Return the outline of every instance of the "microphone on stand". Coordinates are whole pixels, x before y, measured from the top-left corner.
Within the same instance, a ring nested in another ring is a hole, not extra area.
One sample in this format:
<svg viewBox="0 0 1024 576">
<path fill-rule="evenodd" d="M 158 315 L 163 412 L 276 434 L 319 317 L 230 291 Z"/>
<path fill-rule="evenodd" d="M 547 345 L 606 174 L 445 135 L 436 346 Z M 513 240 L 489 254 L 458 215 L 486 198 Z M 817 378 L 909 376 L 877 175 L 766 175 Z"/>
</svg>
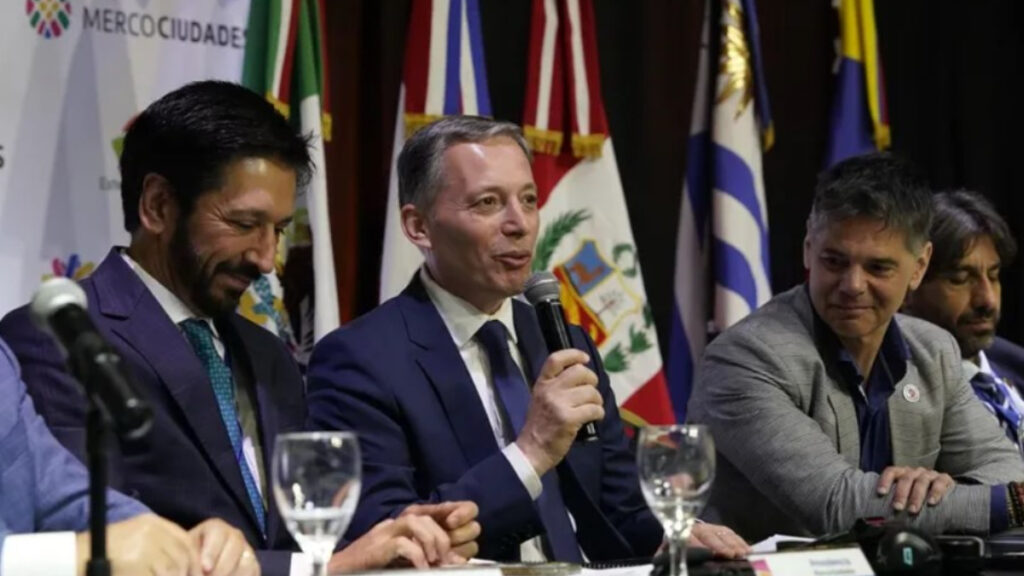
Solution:
<svg viewBox="0 0 1024 576">
<path fill-rule="evenodd" d="M 44 282 L 35 293 L 29 306 L 32 319 L 38 327 L 51 335 L 67 355 L 71 371 L 85 387 L 87 393 L 108 416 L 119 436 L 128 439 L 140 439 L 151 427 L 152 412 L 144 400 L 136 393 L 126 372 L 119 354 L 109 345 L 97 330 L 87 312 L 87 296 L 77 283 L 67 278 L 57 277 Z"/>
<path fill-rule="evenodd" d="M 548 349 L 549 353 L 572 348 L 564 313 L 559 296 L 560 287 L 557 279 L 551 272 L 544 271 L 536 273 L 527 281 L 524 292 L 526 299 L 535 309 L 544 339 Z M 585 424 L 578 432 L 577 441 L 591 442 L 598 440 L 596 425 L 593 421 Z"/>
</svg>

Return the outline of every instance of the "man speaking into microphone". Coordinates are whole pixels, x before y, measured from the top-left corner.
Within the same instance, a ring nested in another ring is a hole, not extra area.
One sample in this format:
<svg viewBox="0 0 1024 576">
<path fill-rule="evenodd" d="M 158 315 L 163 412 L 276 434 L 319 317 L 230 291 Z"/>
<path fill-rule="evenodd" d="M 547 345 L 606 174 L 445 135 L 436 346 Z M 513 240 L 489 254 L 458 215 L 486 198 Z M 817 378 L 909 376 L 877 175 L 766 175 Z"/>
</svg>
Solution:
<svg viewBox="0 0 1024 576">
<path fill-rule="evenodd" d="M 530 153 L 517 125 L 466 116 L 445 118 L 424 128 L 407 141 L 398 159 L 399 198 L 404 235 L 423 252 L 425 263 L 400 295 L 320 341 L 312 356 L 308 376 L 309 425 L 316 429 L 352 429 L 360 435 L 363 458 L 363 490 L 349 536 L 355 536 L 414 502 L 472 500 L 479 506 L 480 557 L 498 560 L 607 560 L 651 556 L 662 542 L 662 529 L 646 507 L 639 487 L 636 468 L 597 349 L 580 328 L 569 326 L 569 348 L 550 351 L 534 309 L 512 297 L 522 292 L 530 274 L 539 224 L 538 192 L 532 176 Z M 700 526 L 695 535 L 725 554 L 741 553 L 746 546 L 725 527 Z M 576 436 L 587 423 L 594 423 L 593 433 Z"/>
</svg>

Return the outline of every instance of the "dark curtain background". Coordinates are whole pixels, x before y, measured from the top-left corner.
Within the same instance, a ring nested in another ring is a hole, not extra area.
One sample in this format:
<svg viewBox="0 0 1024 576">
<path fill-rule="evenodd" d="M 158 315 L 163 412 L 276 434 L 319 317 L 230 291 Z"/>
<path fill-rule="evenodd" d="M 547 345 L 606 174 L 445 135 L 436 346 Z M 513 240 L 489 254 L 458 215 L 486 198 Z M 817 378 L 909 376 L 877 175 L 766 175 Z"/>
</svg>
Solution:
<svg viewBox="0 0 1024 576">
<path fill-rule="evenodd" d="M 991 197 L 1015 231 L 1024 232 L 1024 200 L 1018 198 L 1024 176 L 1018 151 L 1024 129 L 1013 84 L 1024 49 L 1024 36 L 1017 34 L 1024 4 L 1010 0 L 993 1 L 876 0 L 878 27 L 887 84 L 894 150 L 916 162 L 937 188 L 970 187 Z M 595 0 L 603 93 L 650 301 L 664 347 L 671 307 L 675 238 L 703 12 L 703 0 Z M 348 0 L 327 3 L 328 46 L 335 134 L 327 152 L 335 248 L 343 317 L 348 320 L 376 306 L 388 181 L 410 0 Z M 761 0 L 758 5 L 763 55 L 777 142 L 764 158 L 771 235 L 772 285 L 777 292 L 803 280 L 801 256 L 802 232 L 817 172 L 822 168 L 832 94 L 832 68 L 835 58 L 836 16 L 828 0 Z M 500 119 L 522 121 L 531 0 L 480 0 L 493 113 Z M 1000 332 L 1017 341 L 1024 341 L 1021 266 L 1016 262 L 1004 275 L 1004 318 Z"/>
</svg>

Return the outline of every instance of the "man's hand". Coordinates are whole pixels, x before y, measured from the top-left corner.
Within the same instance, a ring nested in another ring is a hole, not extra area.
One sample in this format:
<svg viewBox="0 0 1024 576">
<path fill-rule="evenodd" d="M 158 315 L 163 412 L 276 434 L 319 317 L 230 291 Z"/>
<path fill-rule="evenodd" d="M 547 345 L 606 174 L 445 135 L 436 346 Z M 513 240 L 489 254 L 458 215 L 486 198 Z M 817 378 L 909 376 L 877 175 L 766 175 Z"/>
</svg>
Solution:
<svg viewBox="0 0 1024 576">
<path fill-rule="evenodd" d="M 704 547 L 710 549 L 716 556 L 735 559 L 744 557 L 752 551 L 747 543 L 730 529 L 724 526 L 707 523 L 696 523 L 692 530 L 689 542 L 690 546 Z"/>
<path fill-rule="evenodd" d="M 440 565 L 451 556 L 450 540 L 447 533 L 429 516 L 409 515 L 380 522 L 364 535 L 333 555 L 328 566 L 329 573 L 362 571 L 382 568 L 394 565 L 409 565 L 423 569 Z"/>
<path fill-rule="evenodd" d="M 546 361 L 534 386 L 525 424 L 515 442 L 540 477 L 560 462 L 568 451 L 579 429 L 588 422 L 604 419 L 603 399 L 596 387 L 598 376 L 585 365 L 590 359 L 584 352 L 572 348 L 552 353 Z"/>
<path fill-rule="evenodd" d="M 416 515 L 429 516 L 447 532 L 450 541 L 451 551 L 444 564 L 460 564 L 473 557 L 477 554 L 479 549 L 476 540 L 481 532 L 481 527 L 475 520 L 478 515 L 478 506 L 472 501 L 457 501 L 434 504 L 418 504 L 410 505 L 399 516 Z"/>
<path fill-rule="evenodd" d="M 890 466 L 883 470 L 877 486 L 877 493 L 881 496 L 888 495 L 895 485 L 892 504 L 893 509 L 897 511 L 907 510 L 910 514 L 915 515 L 919 513 L 926 499 L 929 505 L 934 506 L 941 502 L 947 492 L 955 485 L 955 481 L 949 475 L 924 468 L 917 468 Z"/>
<path fill-rule="evenodd" d="M 200 566 L 198 550 L 186 532 L 178 526 L 153 514 L 144 514 L 127 520 L 109 525 L 107 533 L 107 546 L 113 574 L 120 576 L 133 576 L 139 574 L 153 574 L 161 576 L 204 576 Z M 87 532 L 76 535 L 76 541 L 79 576 L 85 575 L 86 562 L 90 555 L 90 538 Z"/>
<path fill-rule="evenodd" d="M 214 518 L 203 522 L 188 532 L 199 553 L 200 563 L 204 576 L 259 576 L 260 568 L 253 551 L 241 532 L 222 520 Z"/>
</svg>

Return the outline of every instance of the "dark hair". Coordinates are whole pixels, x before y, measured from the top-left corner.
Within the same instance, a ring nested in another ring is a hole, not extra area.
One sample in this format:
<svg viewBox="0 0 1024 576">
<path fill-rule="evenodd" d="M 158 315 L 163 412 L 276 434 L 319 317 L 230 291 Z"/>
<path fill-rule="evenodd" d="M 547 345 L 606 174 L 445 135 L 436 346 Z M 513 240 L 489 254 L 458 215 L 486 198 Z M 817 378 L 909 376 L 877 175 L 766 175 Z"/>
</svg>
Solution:
<svg viewBox="0 0 1024 576">
<path fill-rule="evenodd" d="M 309 138 L 303 136 L 263 97 L 238 84 L 212 80 L 191 83 L 169 93 L 150 105 L 133 120 L 125 135 L 120 162 L 122 203 L 126 230 L 132 234 L 140 225 L 138 206 L 146 174 L 157 173 L 170 182 L 184 215 L 189 215 L 201 193 L 220 187 L 224 169 L 233 162 L 246 158 L 267 158 L 286 164 L 296 172 L 298 188 L 302 188 L 308 183 L 313 167 L 309 150 Z"/>
<path fill-rule="evenodd" d="M 908 163 L 888 153 L 873 153 L 844 160 L 819 175 L 812 208 L 807 224 L 808 232 L 816 231 L 825 225 L 858 217 L 865 217 L 883 222 L 886 228 L 903 232 L 910 250 L 916 253 L 928 239 L 932 216 L 932 203 L 930 191 L 924 180 L 918 176 Z"/>
<path fill-rule="evenodd" d="M 980 237 L 989 236 L 994 245 L 1002 266 L 1006 266 L 1012 262 L 1017 252 L 1017 244 L 1007 224 L 989 201 L 979 194 L 963 190 L 939 193 L 934 196 L 934 208 L 935 214 L 930 233 L 933 244 L 933 253 L 925 279 L 927 280 L 938 274 L 952 270 L 971 248 L 974 242 Z"/>
<path fill-rule="evenodd" d="M 512 123 L 475 116 L 447 116 L 426 126 L 414 134 L 405 144 L 399 156 L 397 169 L 399 181 L 398 186 L 399 207 L 410 203 L 423 210 L 429 208 L 443 184 L 442 158 L 445 151 L 456 144 L 482 142 L 500 137 L 510 138 L 522 149 L 528 160 L 532 161 L 532 155 L 519 127 Z"/>
</svg>

